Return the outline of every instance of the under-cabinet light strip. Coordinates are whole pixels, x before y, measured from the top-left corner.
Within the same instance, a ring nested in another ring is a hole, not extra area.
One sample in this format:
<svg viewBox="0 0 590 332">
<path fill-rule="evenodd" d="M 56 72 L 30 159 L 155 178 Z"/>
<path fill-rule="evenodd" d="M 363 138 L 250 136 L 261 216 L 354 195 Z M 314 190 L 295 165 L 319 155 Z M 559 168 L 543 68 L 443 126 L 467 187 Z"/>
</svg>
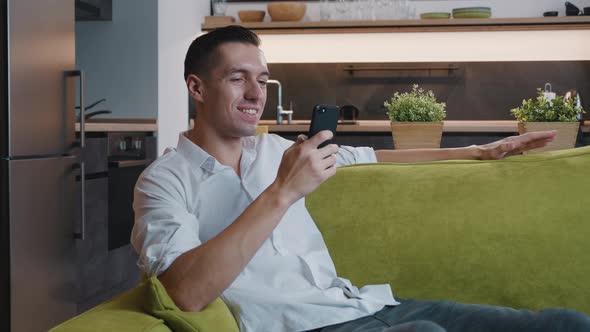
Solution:
<svg viewBox="0 0 590 332">
<path fill-rule="evenodd" d="M 516 61 L 555 61 L 564 60 L 571 61 L 590 60 L 590 30 L 558 30 L 551 31 L 431 32 L 391 33 L 350 33 L 328 34 L 261 34 L 262 48 L 269 63 L 320 63 L 377 62 L 439 62 Z"/>
</svg>

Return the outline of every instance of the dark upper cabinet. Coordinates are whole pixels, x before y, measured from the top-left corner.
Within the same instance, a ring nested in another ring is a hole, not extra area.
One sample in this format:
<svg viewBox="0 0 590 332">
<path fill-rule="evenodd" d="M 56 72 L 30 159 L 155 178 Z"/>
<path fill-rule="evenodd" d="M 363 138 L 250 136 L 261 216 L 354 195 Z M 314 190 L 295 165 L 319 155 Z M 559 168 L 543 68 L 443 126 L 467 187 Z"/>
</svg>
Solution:
<svg viewBox="0 0 590 332">
<path fill-rule="evenodd" d="M 112 0 L 75 0 L 75 21 L 112 21 Z"/>
</svg>

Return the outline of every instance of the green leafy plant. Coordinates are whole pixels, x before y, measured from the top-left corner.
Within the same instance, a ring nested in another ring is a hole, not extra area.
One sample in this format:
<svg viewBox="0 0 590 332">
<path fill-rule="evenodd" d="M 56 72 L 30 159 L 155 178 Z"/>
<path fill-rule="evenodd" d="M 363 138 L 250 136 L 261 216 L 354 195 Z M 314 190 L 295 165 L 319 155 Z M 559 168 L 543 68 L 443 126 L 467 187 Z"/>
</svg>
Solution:
<svg viewBox="0 0 590 332">
<path fill-rule="evenodd" d="M 539 87 L 538 92 L 538 96 L 534 99 L 523 100 L 522 104 L 520 107 L 512 109 L 510 112 L 519 122 L 573 122 L 578 121 L 578 116 L 585 113 L 581 107 L 577 107 L 577 98 L 570 98 L 566 99 L 562 96 L 556 96 L 553 100 L 549 101 L 544 96 L 543 92 Z"/>
<path fill-rule="evenodd" d="M 442 102 L 437 102 L 434 93 L 431 91 L 426 92 L 417 85 L 413 85 L 412 91 L 403 93 L 395 92 L 390 101 L 385 101 L 384 105 L 387 109 L 390 120 L 400 122 L 435 122 L 442 121 L 446 116 L 445 108 L 446 104 Z"/>
</svg>

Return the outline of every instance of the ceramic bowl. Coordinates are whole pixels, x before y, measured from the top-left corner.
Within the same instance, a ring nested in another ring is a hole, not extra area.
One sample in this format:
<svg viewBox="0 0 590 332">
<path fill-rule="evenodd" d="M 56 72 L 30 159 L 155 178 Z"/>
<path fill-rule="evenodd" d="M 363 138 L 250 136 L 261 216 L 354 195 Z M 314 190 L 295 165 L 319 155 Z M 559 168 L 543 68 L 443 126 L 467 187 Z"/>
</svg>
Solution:
<svg viewBox="0 0 590 332">
<path fill-rule="evenodd" d="M 451 17 L 451 13 L 447 12 L 426 12 L 428 13 L 424 13 L 420 14 L 420 17 L 423 19 L 448 19 Z"/>
<path fill-rule="evenodd" d="M 297 21 L 301 20 L 304 16 L 306 11 L 306 4 L 297 2 L 272 2 L 267 5 L 267 10 L 273 21 Z"/>
<path fill-rule="evenodd" d="M 467 7 L 465 8 L 456 8 L 452 10 L 453 16 L 455 18 L 487 18 L 491 17 L 491 8 L 489 7 Z"/>
<path fill-rule="evenodd" d="M 238 12 L 239 19 L 243 22 L 262 22 L 265 16 L 266 12 L 262 10 L 243 10 Z"/>
</svg>

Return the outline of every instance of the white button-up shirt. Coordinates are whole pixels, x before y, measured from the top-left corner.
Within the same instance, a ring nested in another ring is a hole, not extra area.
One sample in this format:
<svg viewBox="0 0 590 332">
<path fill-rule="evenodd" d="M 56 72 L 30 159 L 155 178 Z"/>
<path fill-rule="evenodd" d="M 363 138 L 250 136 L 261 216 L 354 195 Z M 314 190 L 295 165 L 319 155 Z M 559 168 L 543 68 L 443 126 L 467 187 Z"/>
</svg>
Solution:
<svg viewBox="0 0 590 332">
<path fill-rule="evenodd" d="M 131 241 L 140 256 L 138 264 L 149 276 L 160 275 L 181 254 L 204 243 L 225 229 L 275 180 L 283 152 L 294 143 L 275 135 L 264 134 L 243 139 L 243 151 L 240 163 L 241 178 L 231 167 L 222 165 L 207 153 L 181 134 L 177 149 L 168 151 L 143 172 L 136 185 L 134 202 L 135 220 Z M 338 277 L 322 236 L 305 207 L 304 199 L 300 199 L 289 208 L 283 218 L 246 267 L 221 296 L 239 323 L 241 331 L 302 331 L 352 320 L 375 313 L 385 305 L 397 304 L 388 285 L 366 286 L 360 289 L 352 285 L 349 280 Z M 355 148 L 341 146 L 337 155 L 337 166 L 377 161 L 372 148 Z"/>
</svg>

